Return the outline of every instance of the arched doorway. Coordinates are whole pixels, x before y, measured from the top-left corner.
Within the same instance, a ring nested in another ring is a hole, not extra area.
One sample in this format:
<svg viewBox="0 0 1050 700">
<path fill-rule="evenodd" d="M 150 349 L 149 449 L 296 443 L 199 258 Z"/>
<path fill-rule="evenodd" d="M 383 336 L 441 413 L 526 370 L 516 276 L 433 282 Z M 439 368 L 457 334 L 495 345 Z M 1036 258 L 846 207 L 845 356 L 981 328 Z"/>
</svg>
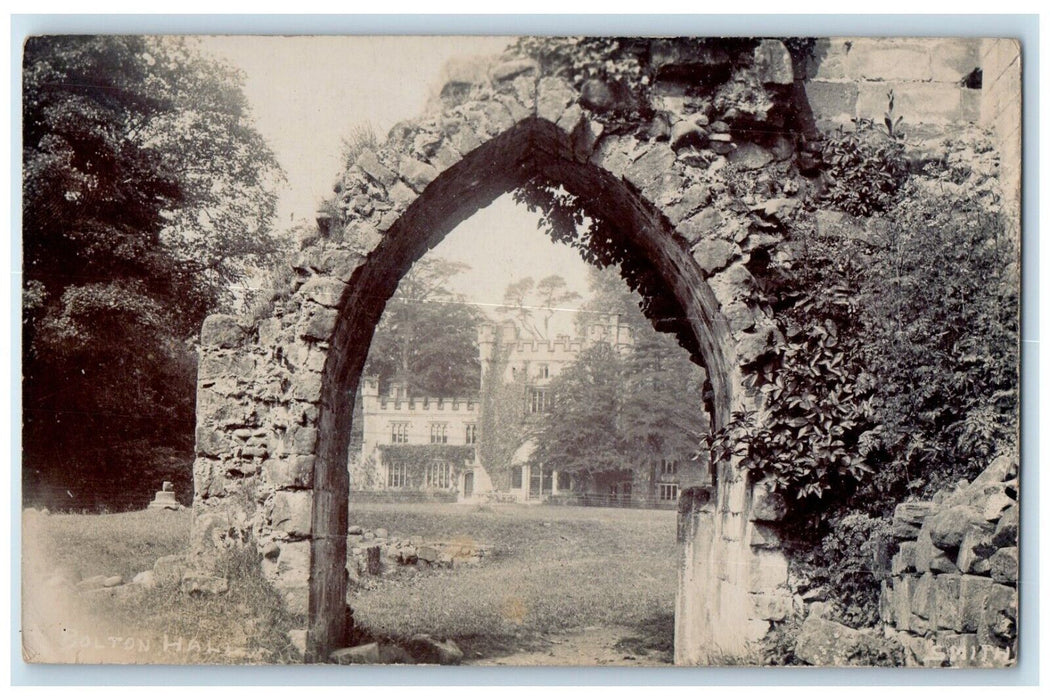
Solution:
<svg viewBox="0 0 1050 700">
<path fill-rule="evenodd" d="M 742 369 L 772 349 L 772 324 L 754 299 L 754 280 L 748 267 L 748 217 L 725 196 L 714 198 L 710 189 L 726 192 L 724 172 L 701 168 L 687 139 L 603 132 L 603 127 L 580 108 L 581 94 L 561 79 L 541 76 L 535 63 L 518 61 L 496 67 L 478 94 L 418 123 L 397 126 L 380 152 L 364 151 L 340 185 L 343 206 L 336 222 L 323 221 L 317 238 L 307 240 L 293 266 L 298 280 L 291 294 L 275 303 L 272 317 L 250 321 L 224 316 L 209 317 L 202 331 L 195 480 L 195 542 L 202 547 L 232 535 L 253 540 L 264 555 L 264 570 L 294 609 L 308 614 L 308 660 L 320 661 L 345 638 L 348 447 L 355 396 L 375 326 L 403 274 L 455 226 L 504 193 L 538 181 L 561 188 L 609 223 L 603 240 L 580 242 L 585 257 L 600 264 L 629 262 L 632 275 L 657 293 L 645 312 L 658 330 L 671 331 L 708 373 L 714 428 L 724 425 L 733 411 L 757 405 L 741 383 Z M 785 605 L 786 561 L 767 539 L 754 542 L 756 501 L 764 497 L 733 464 L 718 464 L 715 493 L 684 491 L 679 502 L 680 575 L 676 623 L 676 662 L 700 664 L 711 650 L 737 651 L 764 634 Z M 743 142 L 741 169 L 771 162 L 770 150 Z M 765 232 L 757 241 L 767 247 L 776 237 Z"/>
<path fill-rule="evenodd" d="M 658 321 L 688 332 L 686 342 L 699 353 L 709 373 L 714 399 L 713 415 L 716 427 L 729 418 L 732 392 L 724 348 L 729 347 L 729 329 L 700 270 L 658 211 L 620 180 L 595 165 L 573 159 L 570 136 L 545 120 L 530 118 L 483 144 L 431 182 L 397 220 L 350 280 L 337 308 L 339 312 L 323 373 L 318 442 L 315 465 L 310 610 L 312 636 L 338 638 L 339 611 L 345 598 L 345 584 L 339 581 L 346 555 L 344 539 L 337 536 L 347 529 L 347 463 L 353 401 L 376 323 L 401 277 L 421 255 L 434 246 L 457 225 L 502 194 L 538 177 L 557 184 L 615 222 L 624 239 L 618 243 L 638 265 L 646 261 L 666 286 L 668 300 L 674 300 L 678 313 Z"/>
</svg>

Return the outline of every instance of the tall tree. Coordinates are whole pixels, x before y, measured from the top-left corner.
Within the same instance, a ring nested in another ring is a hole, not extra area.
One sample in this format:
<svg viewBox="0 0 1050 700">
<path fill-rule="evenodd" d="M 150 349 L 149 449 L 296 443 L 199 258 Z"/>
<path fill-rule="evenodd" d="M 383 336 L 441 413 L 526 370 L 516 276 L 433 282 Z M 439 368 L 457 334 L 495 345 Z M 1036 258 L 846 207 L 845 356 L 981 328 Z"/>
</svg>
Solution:
<svg viewBox="0 0 1050 700">
<path fill-rule="evenodd" d="M 698 450 L 702 439 L 709 431 L 709 420 L 702 401 L 706 376 L 702 368 L 695 366 L 671 335 L 656 332 L 639 309 L 640 298 L 626 287 L 615 268 L 595 269 L 590 274 L 591 296 L 582 306 L 577 322 L 577 332 L 584 336 L 591 323 L 608 321 L 611 315 L 630 330 L 631 344 L 622 354 L 601 341 L 586 350 L 552 382 L 553 406 L 538 428 L 538 448 L 533 460 L 567 471 L 638 468 L 658 454 L 688 458 Z"/>
<path fill-rule="evenodd" d="M 553 466 L 560 471 L 582 473 L 628 468 L 625 438 L 622 424 L 623 404 L 628 398 L 624 391 L 622 362 L 616 350 L 606 343 L 600 342 L 583 349 L 572 363 L 551 381 L 550 390 L 554 398 L 550 411 L 544 415 L 538 430 L 537 447 L 531 458 L 538 464 Z"/>
<path fill-rule="evenodd" d="M 190 342 L 205 315 L 226 297 L 251 264 L 265 263 L 280 247 L 269 228 L 276 201 L 272 187 L 282 174 L 271 151 L 252 125 L 238 72 L 198 54 L 191 41 L 172 38 L 54 36 L 29 38 L 25 46 L 23 70 L 23 347 L 24 485 L 27 499 L 46 500 L 47 493 L 62 494 L 60 505 L 124 505 L 142 500 L 158 473 L 184 483 L 192 444 L 195 360 Z"/>
<path fill-rule="evenodd" d="M 550 321 L 560 305 L 579 299 L 580 295 L 569 289 L 565 280 L 559 275 L 550 275 L 542 279 L 537 283 L 529 276 L 509 284 L 504 295 L 503 305 L 500 310 L 502 314 L 511 316 L 523 330 L 537 339 L 546 340 L 550 337 Z"/>
<path fill-rule="evenodd" d="M 388 303 L 375 333 L 366 363 L 366 372 L 378 376 L 383 387 L 395 376 L 406 380 L 413 391 L 420 394 L 439 396 L 476 395 L 480 384 L 480 367 L 477 344 L 477 328 L 481 315 L 462 295 L 454 292 L 449 285 L 451 279 L 468 268 L 465 264 L 434 257 L 424 257 L 416 263 L 402 279 L 397 290 Z"/>
</svg>

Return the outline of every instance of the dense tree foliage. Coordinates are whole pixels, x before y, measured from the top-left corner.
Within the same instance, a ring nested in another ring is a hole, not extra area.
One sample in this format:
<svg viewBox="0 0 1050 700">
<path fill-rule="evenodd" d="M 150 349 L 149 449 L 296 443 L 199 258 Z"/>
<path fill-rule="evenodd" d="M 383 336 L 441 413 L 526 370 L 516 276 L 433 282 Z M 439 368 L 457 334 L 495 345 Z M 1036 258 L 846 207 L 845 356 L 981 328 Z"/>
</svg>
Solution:
<svg viewBox="0 0 1050 700">
<path fill-rule="evenodd" d="M 418 395 L 441 396 L 476 395 L 480 382 L 480 369 L 477 344 L 477 326 L 481 318 L 480 312 L 449 287 L 449 281 L 468 267 L 464 264 L 433 257 L 425 257 L 416 263 L 402 279 L 396 292 L 388 302 L 374 336 L 366 364 L 366 373 L 379 377 L 381 389 L 386 387 L 391 379 L 398 378 L 408 381 L 410 390 Z"/>
<path fill-rule="evenodd" d="M 705 376 L 670 335 L 656 332 L 639 310 L 639 298 L 626 287 L 615 269 L 591 270 L 591 296 L 584 304 L 578 319 L 578 333 L 584 335 L 591 323 L 606 323 L 612 315 L 631 332 L 630 347 L 620 351 L 601 341 L 583 350 L 571 365 L 552 381 L 553 406 L 537 428 L 537 449 L 532 458 L 539 464 L 556 465 L 560 472 L 594 472 L 632 468 L 648 463 L 654 455 L 693 456 L 710 425 L 702 402 Z"/>
<path fill-rule="evenodd" d="M 271 152 L 254 128 L 236 71 L 197 53 L 191 42 L 173 38 L 62 36 L 29 38 L 25 46 L 23 80 L 23 346 L 24 486 L 27 500 L 63 507 L 139 505 L 162 477 L 188 483 L 193 429 L 195 362 L 192 341 L 205 315 L 230 295 L 230 285 L 242 279 L 251 265 L 266 263 L 280 248 L 269 228 L 276 201 L 272 188 L 282 173 Z"/>
<path fill-rule="evenodd" d="M 800 503 L 795 512 L 822 522 L 805 524 L 805 532 L 816 534 L 850 508 L 881 517 L 905 496 L 928 494 L 959 478 L 973 478 L 997 452 L 1016 446 L 1018 362 L 1018 265 L 1016 243 L 1006 234 L 987 144 L 979 140 L 965 146 L 965 161 L 932 163 L 893 193 L 894 204 L 881 217 L 847 223 L 854 234 L 800 227 L 796 232 L 799 252 L 768 299 L 784 336 L 776 360 L 756 369 L 747 380 L 765 395 L 767 414 L 760 427 L 751 415 L 739 415 L 715 441 L 717 459 L 735 451 L 756 476 L 768 477 Z M 884 150 L 886 171 L 900 172 L 900 152 Z M 869 144 L 879 134 L 861 130 L 852 139 Z"/>
</svg>

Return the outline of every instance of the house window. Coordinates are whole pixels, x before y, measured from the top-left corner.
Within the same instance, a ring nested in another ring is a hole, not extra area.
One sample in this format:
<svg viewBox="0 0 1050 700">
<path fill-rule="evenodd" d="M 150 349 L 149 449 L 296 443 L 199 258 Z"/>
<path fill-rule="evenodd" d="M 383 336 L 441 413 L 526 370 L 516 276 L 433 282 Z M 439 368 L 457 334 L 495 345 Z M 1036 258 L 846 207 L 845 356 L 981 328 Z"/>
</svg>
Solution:
<svg viewBox="0 0 1050 700">
<path fill-rule="evenodd" d="M 402 488 L 406 486 L 408 482 L 407 475 L 408 472 L 407 463 L 403 462 L 393 462 L 387 465 L 387 484 L 388 488 Z"/>
<path fill-rule="evenodd" d="M 678 484 L 659 484 L 659 499 L 662 501 L 676 501 L 678 498 Z"/>
<path fill-rule="evenodd" d="M 447 427 L 447 423 L 430 423 L 430 444 L 444 444 L 448 442 Z"/>
<path fill-rule="evenodd" d="M 551 406 L 550 396 L 547 390 L 542 388 L 530 388 L 528 403 L 528 413 L 544 413 L 549 411 Z"/>
<path fill-rule="evenodd" d="M 523 478 L 523 471 L 521 466 L 514 466 L 512 470 L 512 488 L 517 489 L 522 488 Z"/>
<path fill-rule="evenodd" d="M 433 488 L 448 489 L 452 484 L 452 472 L 451 465 L 443 460 L 439 460 L 429 465 L 426 472 L 426 486 Z"/>
<path fill-rule="evenodd" d="M 465 444 L 469 445 L 476 444 L 478 436 L 477 425 L 473 423 L 468 423 L 465 427 Z"/>
<path fill-rule="evenodd" d="M 676 460 L 662 459 L 660 463 L 660 472 L 661 476 L 675 476 L 678 472 L 678 461 Z"/>
<path fill-rule="evenodd" d="M 541 379 L 549 379 L 549 365 L 545 364 L 538 365 L 537 377 Z"/>
<path fill-rule="evenodd" d="M 408 434 L 409 423 L 405 422 L 395 422 L 391 424 L 391 444 L 405 444 L 409 443 Z"/>
</svg>

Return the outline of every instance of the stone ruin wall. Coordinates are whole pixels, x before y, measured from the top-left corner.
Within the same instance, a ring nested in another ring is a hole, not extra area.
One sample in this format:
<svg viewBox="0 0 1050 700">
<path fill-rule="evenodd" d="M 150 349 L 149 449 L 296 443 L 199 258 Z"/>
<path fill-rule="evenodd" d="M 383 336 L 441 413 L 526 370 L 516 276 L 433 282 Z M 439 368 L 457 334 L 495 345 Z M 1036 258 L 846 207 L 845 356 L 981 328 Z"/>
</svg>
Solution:
<svg viewBox="0 0 1050 700">
<path fill-rule="evenodd" d="M 1017 662 L 1019 554 L 1019 526 L 1017 462 L 1008 456 L 1000 456 L 971 483 L 960 481 L 955 487 L 937 492 L 930 501 L 898 504 L 893 517 L 893 534 L 899 541 L 890 564 L 889 576 L 881 585 L 880 616 L 890 636 L 903 644 L 908 665 L 967 667 L 1002 667 Z"/>
<path fill-rule="evenodd" d="M 793 120 L 800 86 L 815 116 L 848 114 L 828 108 L 816 85 L 861 80 L 855 77 L 831 78 L 830 68 L 803 80 L 781 41 L 767 40 L 750 44 L 739 55 L 683 55 L 674 41 L 655 42 L 654 61 L 671 77 L 653 86 L 655 120 L 631 133 L 607 130 L 601 120 L 606 98 L 598 88 L 578 90 L 559 78 L 546 76 L 529 60 L 503 60 L 480 72 L 452 77 L 434 109 L 420 120 L 396 125 L 383 147 L 363 153 L 337 184 L 339 219 L 301 242 L 290 290 L 276 300 L 267 319 L 210 316 L 202 327 L 198 378 L 193 551 L 200 554 L 248 541 L 263 554 L 263 572 L 283 594 L 292 612 L 311 616 L 309 648 L 319 651 L 339 643 L 335 613 L 346 576 L 318 592 L 319 561 L 346 557 L 345 522 L 339 523 L 339 502 L 346 499 L 346 475 L 328 474 L 322 484 L 317 470 L 325 436 L 336 428 L 354 386 L 333 387 L 334 376 L 347 376 L 346 365 L 368 351 L 346 334 L 347 317 L 378 316 L 382 308 L 361 310 L 353 300 L 374 259 L 381 266 L 385 238 L 389 255 L 425 247 L 412 245 L 413 226 L 437 211 L 445 231 L 507 189 L 520 184 L 518 171 L 528 170 L 593 191 L 598 202 L 640 229 L 670 228 L 670 237 L 646 239 L 647 255 L 662 255 L 678 273 L 676 294 L 694 303 L 693 312 L 705 316 L 713 305 L 705 356 L 725 364 L 707 368 L 722 384 L 721 414 L 758 404 L 742 387 L 742 369 L 768 354 L 776 337 L 772 319 L 753 300 L 758 281 L 751 256 L 790 256 L 783 222 L 807 187 L 799 171 L 812 171 L 818 147 Z M 775 531 L 785 505 L 762 485 L 752 485 L 735 465 L 721 465 L 714 493 L 687 488 L 679 505 L 680 576 L 676 615 L 676 663 L 704 663 L 722 654 L 738 655 L 790 612 L 786 562 Z M 717 69 L 726 79 L 697 96 L 675 76 L 694 75 L 708 68 Z M 748 191 L 743 201 L 728 183 L 730 175 Z M 855 70 L 856 45 L 843 70 Z"/>
</svg>

